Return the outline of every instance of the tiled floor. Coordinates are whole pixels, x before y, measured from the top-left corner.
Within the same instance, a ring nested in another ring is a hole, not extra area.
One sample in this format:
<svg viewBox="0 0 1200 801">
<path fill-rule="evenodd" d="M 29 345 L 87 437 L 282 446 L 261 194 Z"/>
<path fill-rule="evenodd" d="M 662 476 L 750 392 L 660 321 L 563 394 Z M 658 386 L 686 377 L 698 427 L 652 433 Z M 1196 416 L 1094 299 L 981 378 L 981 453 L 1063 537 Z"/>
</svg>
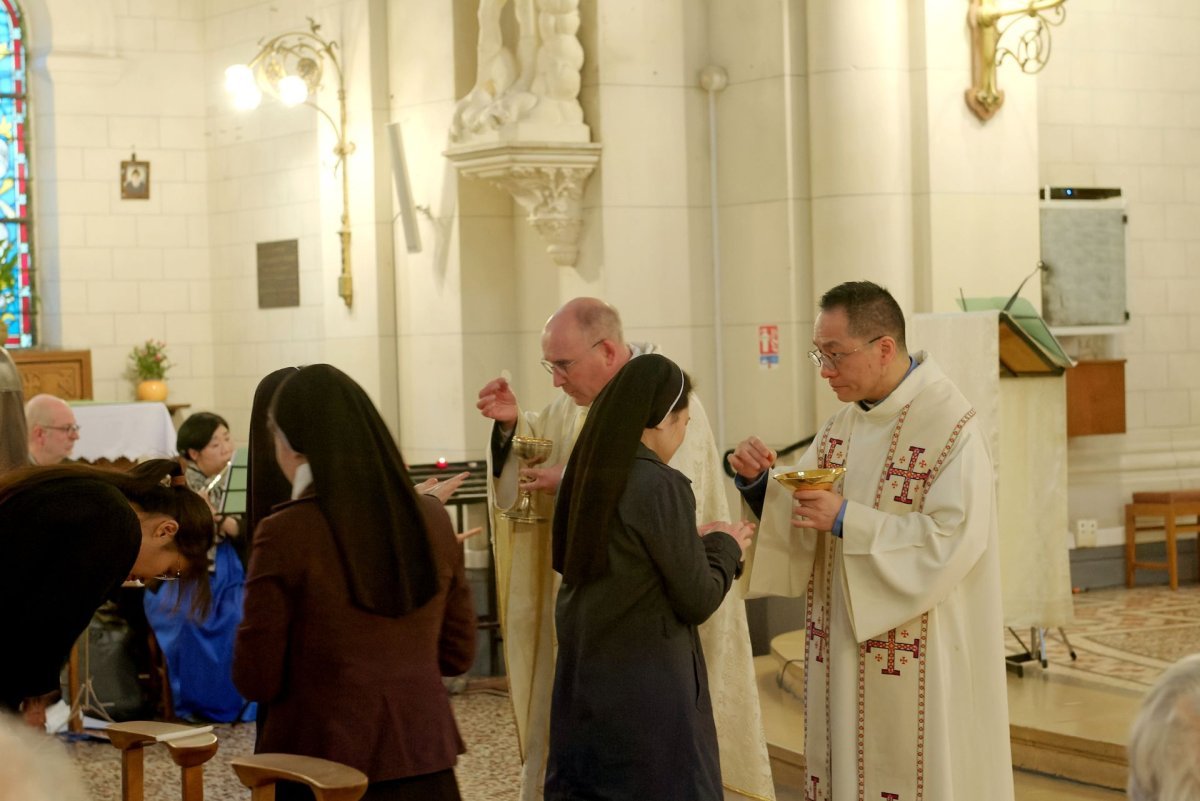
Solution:
<svg viewBox="0 0 1200 801">
<path fill-rule="evenodd" d="M 1082 737 L 1093 741 L 1098 751 L 1108 747 L 1122 753 L 1129 730 L 1145 693 L 1163 671 L 1183 655 L 1200 651 L 1200 586 L 1191 583 L 1174 592 L 1165 587 L 1093 591 L 1075 596 L 1075 621 L 1065 631 L 1078 659 L 1072 660 L 1069 649 L 1055 633 L 1047 641 L 1048 668 L 1027 667 L 1024 678 L 1008 677 L 1010 720 L 1014 724 L 1038 729 L 1050 736 Z M 1016 801 L 1075 801 L 1124 798 L 1124 793 L 1016 770 Z"/>
</svg>

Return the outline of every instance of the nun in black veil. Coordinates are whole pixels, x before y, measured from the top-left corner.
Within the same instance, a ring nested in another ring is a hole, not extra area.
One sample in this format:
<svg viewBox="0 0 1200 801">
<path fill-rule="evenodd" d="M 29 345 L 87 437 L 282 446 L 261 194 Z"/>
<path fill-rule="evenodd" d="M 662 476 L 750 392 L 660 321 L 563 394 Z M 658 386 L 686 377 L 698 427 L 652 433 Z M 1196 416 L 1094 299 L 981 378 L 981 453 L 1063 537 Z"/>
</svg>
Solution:
<svg viewBox="0 0 1200 801">
<path fill-rule="evenodd" d="M 689 377 L 669 359 L 651 354 L 632 359 L 605 387 L 592 406 L 560 484 L 553 524 L 553 567 L 563 576 L 556 607 L 558 652 L 552 700 L 549 753 L 545 785 L 545 801 L 573 799 L 719 801 L 723 798 L 717 742 L 698 627 L 717 609 L 736 576 L 754 527 L 746 522 L 706 526 L 707 534 L 697 536 L 694 496 L 686 476 L 666 465 L 683 440 L 688 420 Z"/>
<path fill-rule="evenodd" d="M 267 410 L 279 470 L 291 485 L 290 497 L 259 522 L 254 534 L 245 593 L 244 618 L 237 635 L 233 671 L 235 684 L 245 697 L 262 702 L 256 752 L 284 752 L 336 760 L 362 770 L 371 781 L 364 799 L 417 799 L 431 801 L 460 799 L 452 767 L 464 749 L 441 677 L 467 672 L 475 653 L 475 616 L 465 576 L 462 551 L 440 501 L 415 493 L 395 442 L 367 395 L 352 379 L 329 365 L 313 365 L 269 377 L 282 378 Z M 252 435 L 251 516 L 261 515 L 260 501 L 279 491 L 277 477 L 262 464 L 260 444 Z M 287 786 L 278 789 L 277 800 L 312 798 L 306 788 Z"/>
<path fill-rule="evenodd" d="M 269 421 L 269 408 L 275 392 L 283 381 L 297 372 L 299 368 L 293 366 L 275 370 L 260 381 L 253 398 L 248 445 L 248 463 L 246 529 L 247 535 L 251 536 L 261 521 L 271 514 L 273 507 L 290 499 L 292 486 L 275 460 L 275 440 Z"/>
<path fill-rule="evenodd" d="M 298 370 L 294 365 L 272 371 L 260 381 L 253 396 L 248 444 L 247 505 L 245 520 L 246 554 L 251 552 L 253 534 L 262 520 L 270 515 L 274 507 L 290 499 L 292 486 L 276 462 L 274 436 L 269 421 L 270 404 L 279 385 Z M 267 718 L 269 704 L 262 702 L 256 704 L 256 748 Z"/>
</svg>

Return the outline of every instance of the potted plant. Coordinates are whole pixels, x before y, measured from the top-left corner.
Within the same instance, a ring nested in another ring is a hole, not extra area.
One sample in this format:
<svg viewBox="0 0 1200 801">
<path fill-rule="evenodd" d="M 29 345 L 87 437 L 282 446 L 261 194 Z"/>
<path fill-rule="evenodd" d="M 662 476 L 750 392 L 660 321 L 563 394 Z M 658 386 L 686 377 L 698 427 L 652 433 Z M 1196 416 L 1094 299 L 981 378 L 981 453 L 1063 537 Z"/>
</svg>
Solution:
<svg viewBox="0 0 1200 801">
<path fill-rule="evenodd" d="M 149 339 L 142 344 L 134 347 L 129 356 L 131 373 L 137 380 L 137 399 L 147 401 L 163 401 L 167 398 L 168 390 L 165 380 L 166 373 L 172 366 L 167 357 L 165 343 L 159 340 Z"/>
</svg>

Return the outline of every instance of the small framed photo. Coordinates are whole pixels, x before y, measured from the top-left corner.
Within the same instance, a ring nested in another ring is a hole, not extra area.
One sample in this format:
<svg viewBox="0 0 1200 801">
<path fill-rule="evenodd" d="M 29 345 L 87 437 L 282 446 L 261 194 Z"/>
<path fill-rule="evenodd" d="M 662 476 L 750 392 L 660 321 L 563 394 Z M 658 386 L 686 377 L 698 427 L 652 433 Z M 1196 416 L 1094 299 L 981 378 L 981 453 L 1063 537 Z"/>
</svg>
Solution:
<svg viewBox="0 0 1200 801">
<path fill-rule="evenodd" d="M 121 199 L 149 199 L 150 193 L 150 165 L 148 161 L 129 160 L 121 162 L 120 179 Z"/>
</svg>

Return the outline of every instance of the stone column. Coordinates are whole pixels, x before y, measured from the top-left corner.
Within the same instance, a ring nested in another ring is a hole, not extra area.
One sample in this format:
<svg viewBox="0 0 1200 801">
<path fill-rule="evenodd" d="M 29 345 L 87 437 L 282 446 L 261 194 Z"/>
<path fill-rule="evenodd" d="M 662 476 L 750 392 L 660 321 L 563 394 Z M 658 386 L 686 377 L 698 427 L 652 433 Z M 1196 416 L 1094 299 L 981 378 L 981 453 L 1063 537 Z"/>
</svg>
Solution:
<svg viewBox="0 0 1200 801">
<path fill-rule="evenodd" d="M 904 309 L 912 309 L 914 275 L 912 209 L 913 148 L 910 113 L 908 4 L 899 0 L 850 0 L 840 3 L 809 3 L 807 23 L 812 201 L 813 290 L 816 297 L 842 281 L 868 279 L 887 286 Z"/>
</svg>

